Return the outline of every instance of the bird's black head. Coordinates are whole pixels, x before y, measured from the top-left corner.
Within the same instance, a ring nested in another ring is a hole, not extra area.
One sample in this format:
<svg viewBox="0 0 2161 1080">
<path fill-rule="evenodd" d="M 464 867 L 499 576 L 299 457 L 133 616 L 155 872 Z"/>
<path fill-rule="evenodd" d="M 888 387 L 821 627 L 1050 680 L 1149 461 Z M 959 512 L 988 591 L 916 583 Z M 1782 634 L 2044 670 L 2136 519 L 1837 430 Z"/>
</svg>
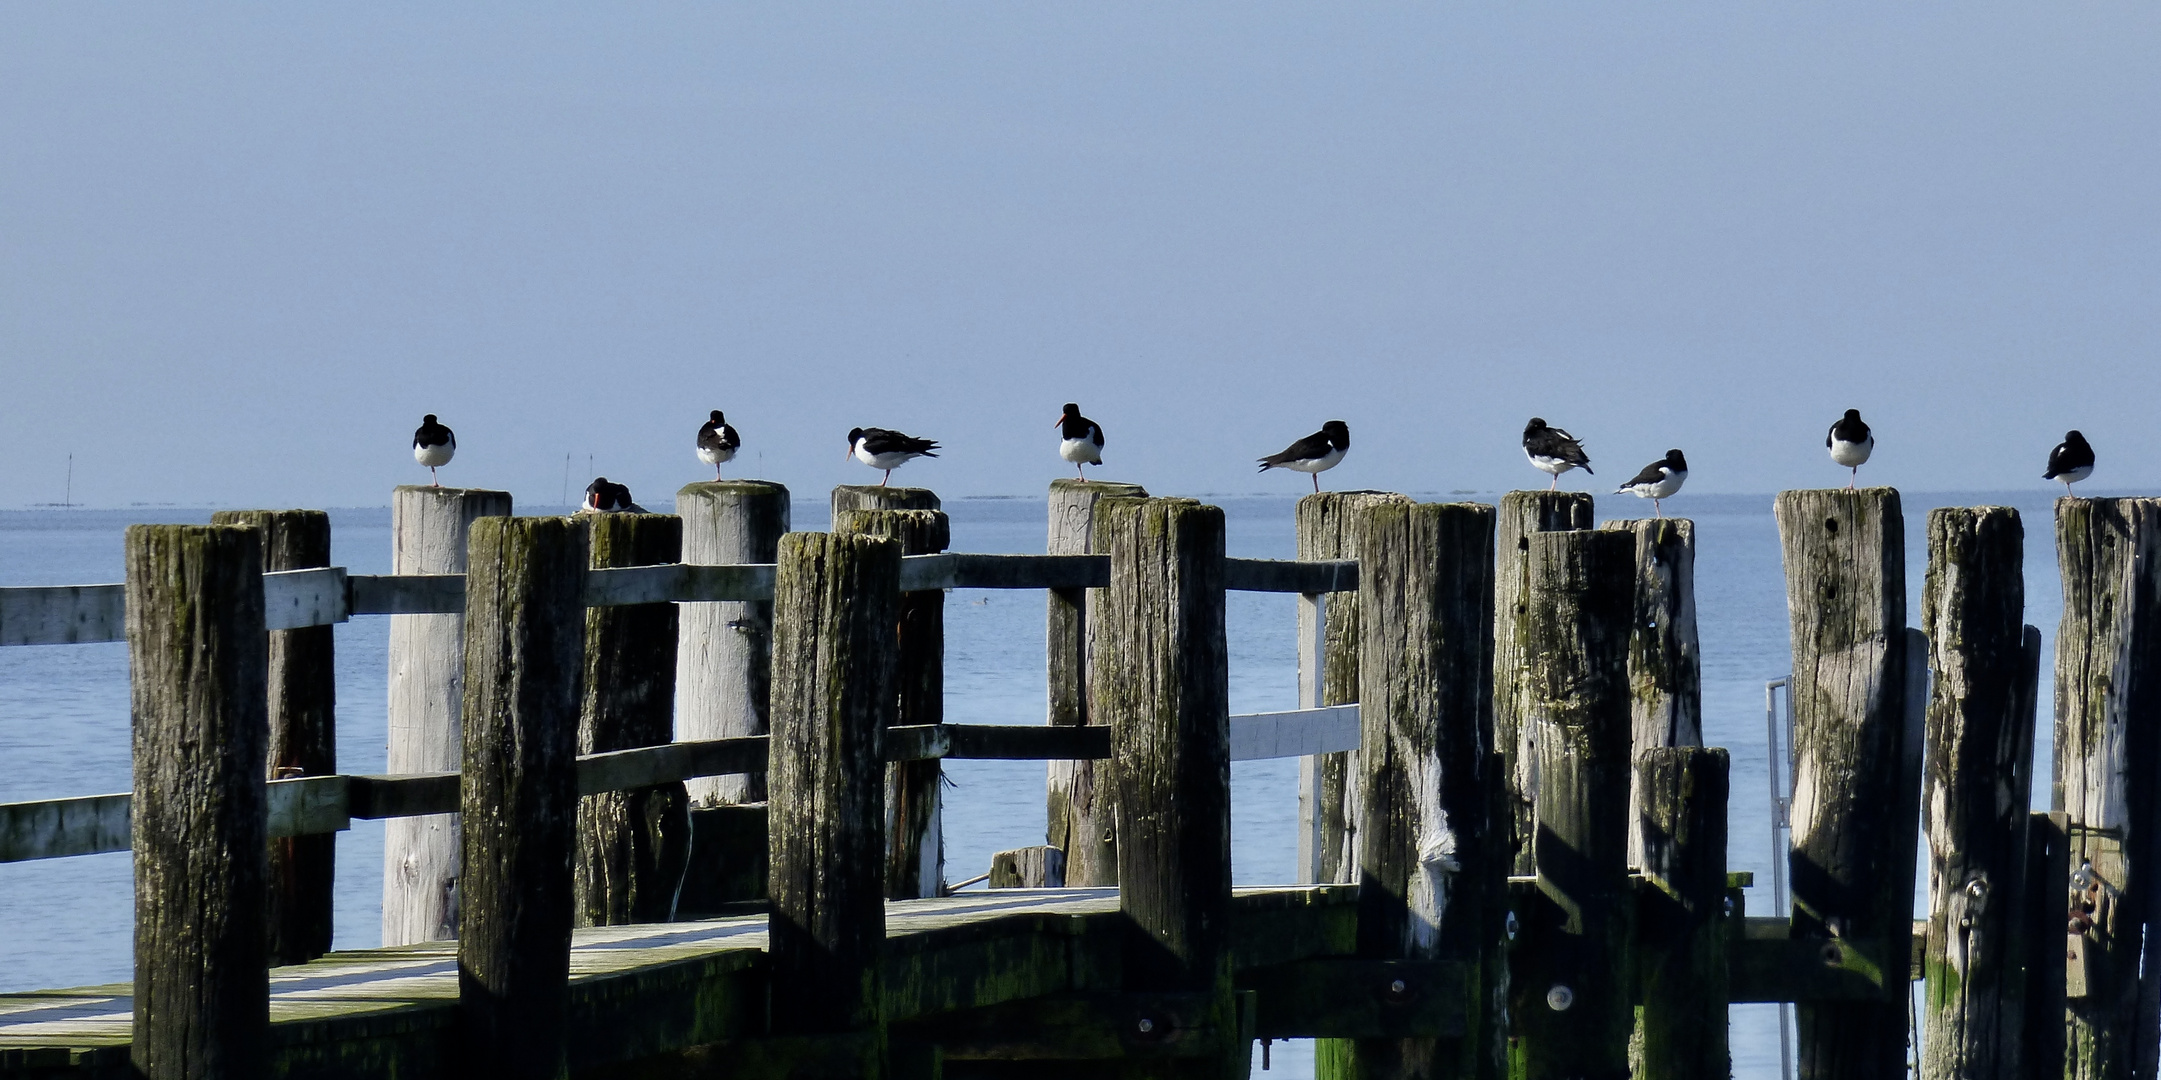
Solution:
<svg viewBox="0 0 2161 1080">
<path fill-rule="evenodd" d="M 2074 429 L 2067 432 L 2064 440 L 2067 444 L 2078 445 L 2082 445 L 2086 441 L 2080 431 Z"/>
<path fill-rule="evenodd" d="M 1542 418 L 1534 417 L 1529 420 L 1524 431 L 1525 437 L 1528 437 L 1547 428 L 1547 423 Z"/>
<path fill-rule="evenodd" d="M 863 429 L 859 427 L 851 429 L 847 437 L 847 441 L 851 447 L 859 440 L 863 437 Z"/>
<path fill-rule="evenodd" d="M 1347 424 L 1340 420 L 1329 420 L 1322 426 L 1322 433 L 1327 436 L 1331 444 L 1338 449 L 1348 449 L 1350 445 L 1350 438 Z"/>
<path fill-rule="evenodd" d="M 1667 466 L 1678 471 L 1686 471 L 1687 467 L 1685 459 L 1681 450 L 1677 448 L 1667 450 L 1664 461 Z"/>
<path fill-rule="evenodd" d="M 710 417 L 710 422 L 717 425 L 725 422 L 722 410 L 711 410 Z"/>
<path fill-rule="evenodd" d="M 1069 402 L 1064 404 L 1063 409 L 1063 415 L 1068 417 L 1078 415 L 1080 411 L 1077 403 Z"/>
<path fill-rule="evenodd" d="M 424 414 L 423 421 L 423 425 L 433 425 L 438 422 L 436 414 Z"/>
<path fill-rule="evenodd" d="M 1847 421 L 1858 421 L 1861 419 L 1859 410 L 1850 408 L 1844 411 L 1843 419 Z"/>
</svg>

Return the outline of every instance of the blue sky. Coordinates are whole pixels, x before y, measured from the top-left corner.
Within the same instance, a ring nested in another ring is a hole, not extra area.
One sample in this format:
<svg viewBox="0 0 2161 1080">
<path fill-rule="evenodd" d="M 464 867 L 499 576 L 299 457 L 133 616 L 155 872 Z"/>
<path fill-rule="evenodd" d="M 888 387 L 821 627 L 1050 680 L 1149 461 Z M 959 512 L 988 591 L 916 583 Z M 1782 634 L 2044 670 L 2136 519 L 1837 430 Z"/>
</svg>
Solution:
<svg viewBox="0 0 2161 1080">
<path fill-rule="evenodd" d="M 1693 490 L 1737 492 L 1844 483 L 1820 446 L 1826 424 L 1857 405 L 1882 439 L 1864 478 L 1922 491 L 2037 486 L 2048 446 L 2076 425 L 2098 448 L 2097 489 L 2138 490 L 2161 484 L 2160 310 L 2161 8 L 2130 4 L 1238 5 L 518 6 L 91 6 L 10 4 L 0 29 L 0 507 L 59 499 L 70 452 L 78 502 L 380 505 L 393 484 L 426 480 L 406 447 L 421 412 L 439 412 L 462 441 L 445 481 L 508 488 L 530 506 L 605 472 L 648 500 L 704 475 L 690 444 L 706 409 L 723 407 L 747 439 L 740 470 L 808 492 L 877 475 L 841 459 L 848 427 L 877 424 L 943 440 L 949 451 L 899 475 L 949 495 L 1033 493 L 1062 472 L 1050 423 L 1069 398 L 1108 428 L 1105 476 L 1171 494 L 1302 490 L 1302 474 L 1254 475 L 1252 461 L 1336 416 L 1351 422 L 1355 448 L 1329 484 L 1425 491 L 1542 485 L 1515 445 L 1535 413 L 1586 438 L 1604 491 L 1673 445 L 1689 452 Z"/>
</svg>

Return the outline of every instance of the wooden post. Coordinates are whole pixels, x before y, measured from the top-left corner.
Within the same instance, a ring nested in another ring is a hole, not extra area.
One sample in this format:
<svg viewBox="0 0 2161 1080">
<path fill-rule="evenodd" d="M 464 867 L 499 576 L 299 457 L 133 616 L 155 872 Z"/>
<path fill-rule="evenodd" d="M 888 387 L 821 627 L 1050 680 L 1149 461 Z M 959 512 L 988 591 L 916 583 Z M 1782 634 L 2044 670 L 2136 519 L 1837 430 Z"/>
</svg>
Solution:
<svg viewBox="0 0 2161 1080">
<path fill-rule="evenodd" d="M 336 774 L 334 627 L 316 626 L 268 633 L 268 743 L 265 777 L 272 780 Z M 266 922 L 269 963 L 274 966 L 304 963 L 328 953 L 332 945 L 336 836 L 327 834 L 269 840 L 269 909 Z M 265 572 L 300 570 L 331 566 L 331 534 L 328 514 L 317 510 L 258 511 L 215 511 L 212 525 L 250 525 L 260 530 Z"/>
<path fill-rule="evenodd" d="M 2086 872 L 2077 902 L 2091 924 L 2080 942 L 2081 962 L 2070 967 L 2064 1075 L 2069 1080 L 2156 1076 L 2154 1057 L 2161 1011 L 2161 895 L 2151 879 L 2161 863 L 2161 729 L 2153 720 L 2161 711 L 2161 621 L 2154 616 L 2161 599 L 2161 499 L 2082 499 L 2066 497 L 2057 501 L 2056 529 L 2064 602 L 2056 655 L 2055 805 L 2068 814 L 2071 870 Z"/>
<path fill-rule="evenodd" d="M 937 759 L 889 763 L 885 769 L 888 853 L 886 860 L 887 896 L 893 900 L 942 896 L 944 883 L 941 800 L 942 768 Z M 937 554 L 950 546 L 950 525 L 934 494 L 922 489 L 861 488 L 835 489 L 834 532 L 881 536 L 901 542 L 903 555 Z M 930 725 L 943 722 L 944 590 L 904 593 L 899 613 L 899 704 L 895 724 Z M 892 502 L 929 505 L 875 509 L 842 509 L 842 490 L 852 492 L 846 501 L 859 506 L 893 493 Z"/>
<path fill-rule="evenodd" d="M 1214 999 L 1205 1022 L 1214 1028 L 1223 1053 L 1197 1066 L 1152 1075 L 1243 1075 L 1247 1062 L 1232 995 L 1229 919 L 1230 887 L 1228 676 L 1224 601 L 1224 518 L 1221 509 L 1185 499 L 1112 498 L 1096 505 L 1095 544 L 1111 556 L 1111 581 L 1098 611 L 1089 667 L 1091 705 L 1112 727 L 1113 751 L 1109 772 L 1115 799 L 1121 909 L 1131 921 L 1122 966 L 1127 992 L 1198 992 Z"/>
<path fill-rule="evenodd" d="M 576 754 L 584 652 L 583 584 L 589 561 L 589 540 L 584 524 L 567 518 L 490 518 L 472 525 L 468 574 L 461 810 L 465 898 L 458 952 L 460 1037 L 467 1071 L 516 1080 L 556 1080 L 566 1074 L 565 1029 L 573 907 L 572 857 L 577 809 Z"/>
<path fill-rule="evenodd" d="M 576 922 L 581 926 L 670 921 L 689 850 L 688 796 L 682 782 L 588 795 L 579 800 L 575 870 Z M 584 613 L 584 676 L 577 749 L 580 755 L 667 744 L 671 740 L 678 646 L 678 606 L 660 603 L 588 608 Z M 682 518 L 673 515 L 598 514 L 586 516 L 593 569 L 677 563 L 682 547 Z"/>
<path fill-rule="evenodd" d="M 1523 704 L 1524 748 L 1538 781 L 1534 815 L 1533 865 L 1540 900 L 1528 921 L 1536 950 L 1519 950 L 1513 997 L 1521 1075 L 1529 1079 L 1627 1076 L 1632 1014 L 1627 972 L 1628 910 L 1626 852 L 1630 789 L 1628 656 L 1635 591 L 1634 536 L 1626 532 L 1576 530 L 1534 533 L 1527 536 L 1530 567 L 1519 629 L 1525 675 Z"/>
<path fill-rule="evenodd" d="M 1300 813 L 1298 866 L 1301 882 L 1340 883 L 1357 880 L 1358 856 L 1357 751 L 1302 757 L 1299 778 Z M 1299 607 L 1300 708 L 1356 703 L 1360 692 L 1360 601 L 1358 593 L 1302 595 Z M 1388 492 L 1322 492 L 1300 498 L 1295 513 L 1298 560 L 1358 559 L 1369 508 L 1389 504 L 1410 505 L 1409 498 Z M 1318 651 L 1304 646 L 1318 638 Z"/>
<path fill-rule="evenodd" d="M 1064 851 L 1066 880 L 1072 886 L 1110 886 L 1118 883 L 1114 818 L 1108 798 L 1107 765 L 1091 760 L 1049 761 L 1047 768 L 1047 844 Z M 1049 590 L 1047 605 L 1047 674 L 1048 723 L 1053 726 L 1076 726 L 1104 722 L 1088 707 L 1088 662 L 1091 640 L 1090 601 L 1100 599 L 1103 590 Z M 1062 478 L 1051 483 L 1048 501 L 1048 554 L 1095 554 L 1093 524 L 1098 500 L 1109 497 L 1147 497 L 1139 485 Z"/>
<path fill-rule="evenodd" d="M 879 957 L 884 939 L 882 733 L 895 719 L 898 694 L 899 542 L 861 535 L 790 533 L 781 540 L 776 584 L 772 716 L 774 753 L 770 761 L 771 1021 L 775 1034 L 801 1036 L 865 1033 L 866 1071 L 873 1071 L 881 1050 Z"/>
<path fill-rule="evenodd" d="M 680 604 L 677 663 L 676 736 L 686 742 L 768 734 L 772 603 L 761 601 Z M 774 562 L 780 537 L 791 528 L 789 489 L 777 483 L 745 480 L 696 483 L 685 486 L 677 493 L 677 511 L 683 522 L 683 563 L 717 565 Z M 686 785 L 695 806 L 762 802 L 766 796 L 764 772 L 732 776 L 693 779 Z"/>
<path fill-rule="evenodd" d="M 1723 1080 L 1732 1074 L 1728 1040 L 1728 921 L 1725 910 L 1729 759 L 1723 748 L 1653 747 L 1636 752 L 1638 834 L 1643 840 L 1642 870 L 1646 887 L 1638 893 L 1638 963 L 1641 1003 L 1637 1011 L 1633 1075 L 1664 1080 Z"/>
<path fill-rule="evenodd" d="M 1937 508 L 1928 515 L 1929 562 L 1924 595 L 1924 619 L 1934 680 L 1926 725 L 1925 829 L 1930 849 L 1930 914 L 1924 966 L 1927 988 L 1922 1016 L 1922 1080 L 2013 1080 L 2023 1075 L 2026 931 L 2023 895 L 2040 638 L 2039 630 L 2023 626 L 2023 528 L 2017 511 L 2006 507 Z"/>
<path fill-rule="evenodd" d="M 2053 1080 L 2065 1074 L 2067 923 L 2065 903 L 2071 872 L 2068 815 L 2060 811 L 2029 813 L 2028 818 L 2024 896 L 2026 956 L 2026 1003 L 2022 1057 L 2026 1075 L 2037 1080 Z"/>
<path fill-rule="evenodd" d="M 1694 563 L 1693 521 L 1655 518 L 1608 522 L 1602 528 L 1633 533 L 1636 539 L 1637 583 L 1628 672 L 1632 689 L 1632 753 L 1659 746 L 1702 746 L 1700 672 L 1693 575 Z M 1639 828 L 1644 821 L 1641 788 L 1632 785 L 1629 860 L 1631 866 L 1642 866 L 1643 844 Z M 1631 785 L 1642 778 L 1635 773 Z"/>
<path fill-rule="evenodd" d="M 1497 567 L 1495 583 L 1494 712 L 1495 747 L 1503 754 L 1505 801 L 1512 807 L 1511 837 L 1513 872 L 1520 875 L 1531 874 L 1531 824 L 1535 785 L 1522 744 L 1524 696 L 1527 691 L 1522 622 L 1527 613 L 1526 594 L 1532 574 L 1529 537 L 1536 532 L 1589 529 L 1594 526 L 1593 499 L 1587 492 L 1514 491 L 1503 494 L 1497 524 Z"/>
<path fill-rule="evenodd" d="M 1822 943 L 1825 962 L 1879 974 L 1884 998 L 1873 1002 L 1810 1002 L 1797 1005 L 1800 1073 L 1804 1079 L 1904 1078 L 1907 1041 L 1910 946 L 1919 779 L 1909 744 L 1919 743 L 1910 701 L 1909 669 L 1925 661 L 1925 641 L 1917 649 L 1907 633 L 1903 520 L 1897 491 L 1875 489 L 1783 491 L 1776 500 L 1792 628 L 1795 770 L 1791 863 L 1794 937 Z"/>
<path fill-rule="evenodd" d="M 1354 628 L 1362 734 L 1355 784 L 1363 823 L 1356 832 L 1359 893 L 1358 954 L 1367 959 L 1457 960 L 1472 972 L 1471 986 L 1498 983 L 1504 913 L 1498 888 L 1508 869 L 1505 841 L 1491 831 L 1490 738 L 1495 511 L 1482 504 L 1415 504 L 1399 497 L 1370 498 L 1343 531 L 1355 539 L 1360 572 Z M 1479 1076 L 1482 1061 L 1497 1063 L 1503 1043 L 1501 1016 L 1472 1003 L 1466 1035 L 1458 1039 L 1362 1039 L 1328 1053 L 1340 1077 Z"/>
<path fill-rule="evenodd" d="M 266 818 L 267 684 L 261 534 L 251 527 L 136 525 L 126 530 L 126 632 L 130 656 L 134 799 L 132 805 L 135 901 L 132 1066 L 147 1080 L 248 1080 L 268 1074 L 268 987 L 265 934 L 267 853 Z"/>
<path fill-rule="evenodd" d="M 460 706 L 463 694 L 465 632 L 463 615 L 392 615 L 390 619 L 387 770 L 394 774 L 455 771 L 462 765 Z M 459 824 L 455 814 L 393 818 L 385 823 L 382 941 L 385 946 L 456 937 L 458 922 Z M 468 530 L 476 519 L 510 515 L 513 503 L 508 492 L 402 485 L 394 491 L 392 511 L 393 574 L 461 574 L 466 570 Z"/>
</svg>

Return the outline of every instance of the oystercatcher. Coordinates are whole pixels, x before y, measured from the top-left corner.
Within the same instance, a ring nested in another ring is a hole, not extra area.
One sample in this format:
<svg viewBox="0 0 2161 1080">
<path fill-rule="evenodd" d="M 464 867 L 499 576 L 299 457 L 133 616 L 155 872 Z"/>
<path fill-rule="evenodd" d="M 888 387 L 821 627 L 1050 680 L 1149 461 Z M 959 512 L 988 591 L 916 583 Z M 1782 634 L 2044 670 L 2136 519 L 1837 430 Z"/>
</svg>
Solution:
<svg viewBox="0 0 2161 1080">
<path fill-rule="evenodd" d="M 1279 467 L 1307 472 L 1313 476 L 1314 491 L 1318 492 L 1318 473 L 1332 468 L 1342 460 L 1351 443 L 1347 424 L 1340 420 L 1328 420 L 1321 430 L 1297 441 L 1280 453 L 1259 459 L 1260 472 Z"/>
<path fill-rule="evenodd" d="M 1562 429 L 1549 426 L 1542 418 L 1532 417 L 1524 431 L 1522 445 L 1531 465 L 1550 474 L 1549 491 L 1556 488 L 1559 475 L 1573 468 L 1582 468 L 1588 474 L 1595 475 L 1581 442 Z"/>
<path fill-rule="evenodd" d="M 422 425 L 415 432 L 413 446 L 415 461 L 431 469 L 431 485 L 440 487 L 435 475 L 435 469 L 452 461 L 456 448 L 456 440 L 451 429 L 439 423 L 435 414 L 425 414 Z"/>
<path fill-rule="evenodd" d="M 1076 465 L 1076 471 L 1082 481 L 1086 480 L 1082 464 L 1102 465 L 1101 451 L 1105 441 L 1102 429 L 1093 421 L 1081 415 L 1077 404 L 1069 402 L 1064 405 L 1062 414 L 1056 422 L 1061 428 L 1062 440 L 1058 451 L 1062 459 Z"/>
<path fill-rule="evenodd" d="M 2069 496 L 2072 483 L 2084 480 L 2091 475 L 2096 461 L 2094 451 L 2079 430 L 2071 430 L 2066 433 L 2064 440 L 2051 451 L 2048 460 L 2048 469 L 2043 478 L 2062 481 Z"/>
<path fill-rule="evenodd" d="M 1862 421 L 1857 409 L 1847 409 L 1842 418 L 1829 427 L 1825 444 L 1833 461 L 1852 470 L 1847 491 L 1855 490 L 1858 466 L 1869 461 L 1875 441 L 1868 425 Z"/>
<path fill-rule="evenodd" d="M 611 482 L 606 477 L 598 477 L 586 488 L 586 497 L 579 513 L 647 513 L 645 509 L 634 502 L 627 486 Z"/>
<path fill-rule="evenodd" d="M 897 431 L 873 427 L 851 429 L 848 435 L 850 454 L 865 465 L 884 471 L 881 487 L 889 483 L 891 470 L 917 457 L 935 457 L 939 444 L 932 440 L 915 438 Z"/>
<path fill-rule="evenodd" d="M 739 433 L 725 422 L 722 410 L 711 410 L 709 421 L 702 425 L 698 432 L 696 446 L 699 460 L 716 467 L 716 480 L 723 478 L 720 466 L 735 457 L 741 445 Z"/>
<path fill-rule="evenodd" d="M 1616 489 L 1616 493 L 1630 493 L 1653 500 L 1655 513 L 1662 519 L 1662 499 L 1676 494 L 1687 478 L 1688 467 L 1680 449 L 1669 449 L 1663 458 L 1646 466 L 1635 477 Z"/>
</svg>

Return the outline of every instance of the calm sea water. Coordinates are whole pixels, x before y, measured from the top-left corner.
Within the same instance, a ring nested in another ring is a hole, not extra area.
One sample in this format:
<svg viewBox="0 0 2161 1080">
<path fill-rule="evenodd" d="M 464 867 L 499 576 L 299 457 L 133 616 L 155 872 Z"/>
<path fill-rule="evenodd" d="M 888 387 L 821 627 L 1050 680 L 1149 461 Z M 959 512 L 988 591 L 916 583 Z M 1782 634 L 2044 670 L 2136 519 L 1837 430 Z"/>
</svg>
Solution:
<svg viewBox="0 0 2161 1080">
<path fill-rule="evenodd" d="M 1697 580 L 1706 739 L 1733 751 L 1730 866 L 1758 874 L 1750 911 L 1771 910 L 1763 683 L 1788 672 L 1788 626 L 1777 534 L 1769 496 L 1681 496 L 1672 508 L 1697 522 Z M 125 791 L 130 783 L 126 651 L 122 644 L 0 648 L 0 802 Z M 0 991 L 124 981 L 130 974 L 130 861 L 117 854 L 0 865 Z M 1041 593 L 955 590 L 947 600 L 947 719 L 960 723 L 1035 723 L 1044 712 L 1044 601 Z M 121 580 L 123 528 L 135 522 L 205 522 L 209 509 L 0 511 L 0 585 L 78 584 Z M 949 879 L 983 873 L 994 851 L 1044 841 L 1044 765 L 1039 762 L 948 762 L 946 836 Z M 1234 593 L 1228 602 L 1232 711 L 1236 713 L 1296 707 L 1295 602 L 1293 597 Z M 1233 767 L 1233 856 L 1237 884 L 1289 883 L 1294 879 L 1296 762 L 1241 762 Z M 2053 547 L 2051 491 L 1905 496 L 1911 622 L 1919 621 L 1928 507 L 2003 504 L 2019 508 L 2027 523 L 2027 621 L 2041 628 L 2050 651 L 2062 603 Z M 385 771 L 387 619 L 365 617 L 337 627 L 340 767 L 355 774 Z M 379 942 L 382 826 L 358 821 L 338 839 L 337 947 L 362 949 Z M 1045 510 L 1039 498 L 949 501 L 954 551 L 1037 552 L 1045 545 Z M 1293 557 L 1293 497 L 1222 497 L 1233 557 Z M 388 509 L 332 510 L 335 561 L 357 573 L 389 572 Z M 1770 1006 L 1737 1006 L 1732 1013 L 1735 1072 L 1740 1077 L 1777 1077 L 1777 1022 Z M 1310 1076 L 1310 1047 L 1296 1041 L 1275 1046 L 1272 1076 Z M 2050 690 L 2043 686 L 2036 789 L 2046 798 Z M 797 528 L 824 528 L 826 506 L 810 501 L 793 510 Z M 1636 499 L 1601 497 L 1602 516 L 1641 516 Z M 1493 501 L 1492 492 L 1446 496 Z"/>
</svg>

